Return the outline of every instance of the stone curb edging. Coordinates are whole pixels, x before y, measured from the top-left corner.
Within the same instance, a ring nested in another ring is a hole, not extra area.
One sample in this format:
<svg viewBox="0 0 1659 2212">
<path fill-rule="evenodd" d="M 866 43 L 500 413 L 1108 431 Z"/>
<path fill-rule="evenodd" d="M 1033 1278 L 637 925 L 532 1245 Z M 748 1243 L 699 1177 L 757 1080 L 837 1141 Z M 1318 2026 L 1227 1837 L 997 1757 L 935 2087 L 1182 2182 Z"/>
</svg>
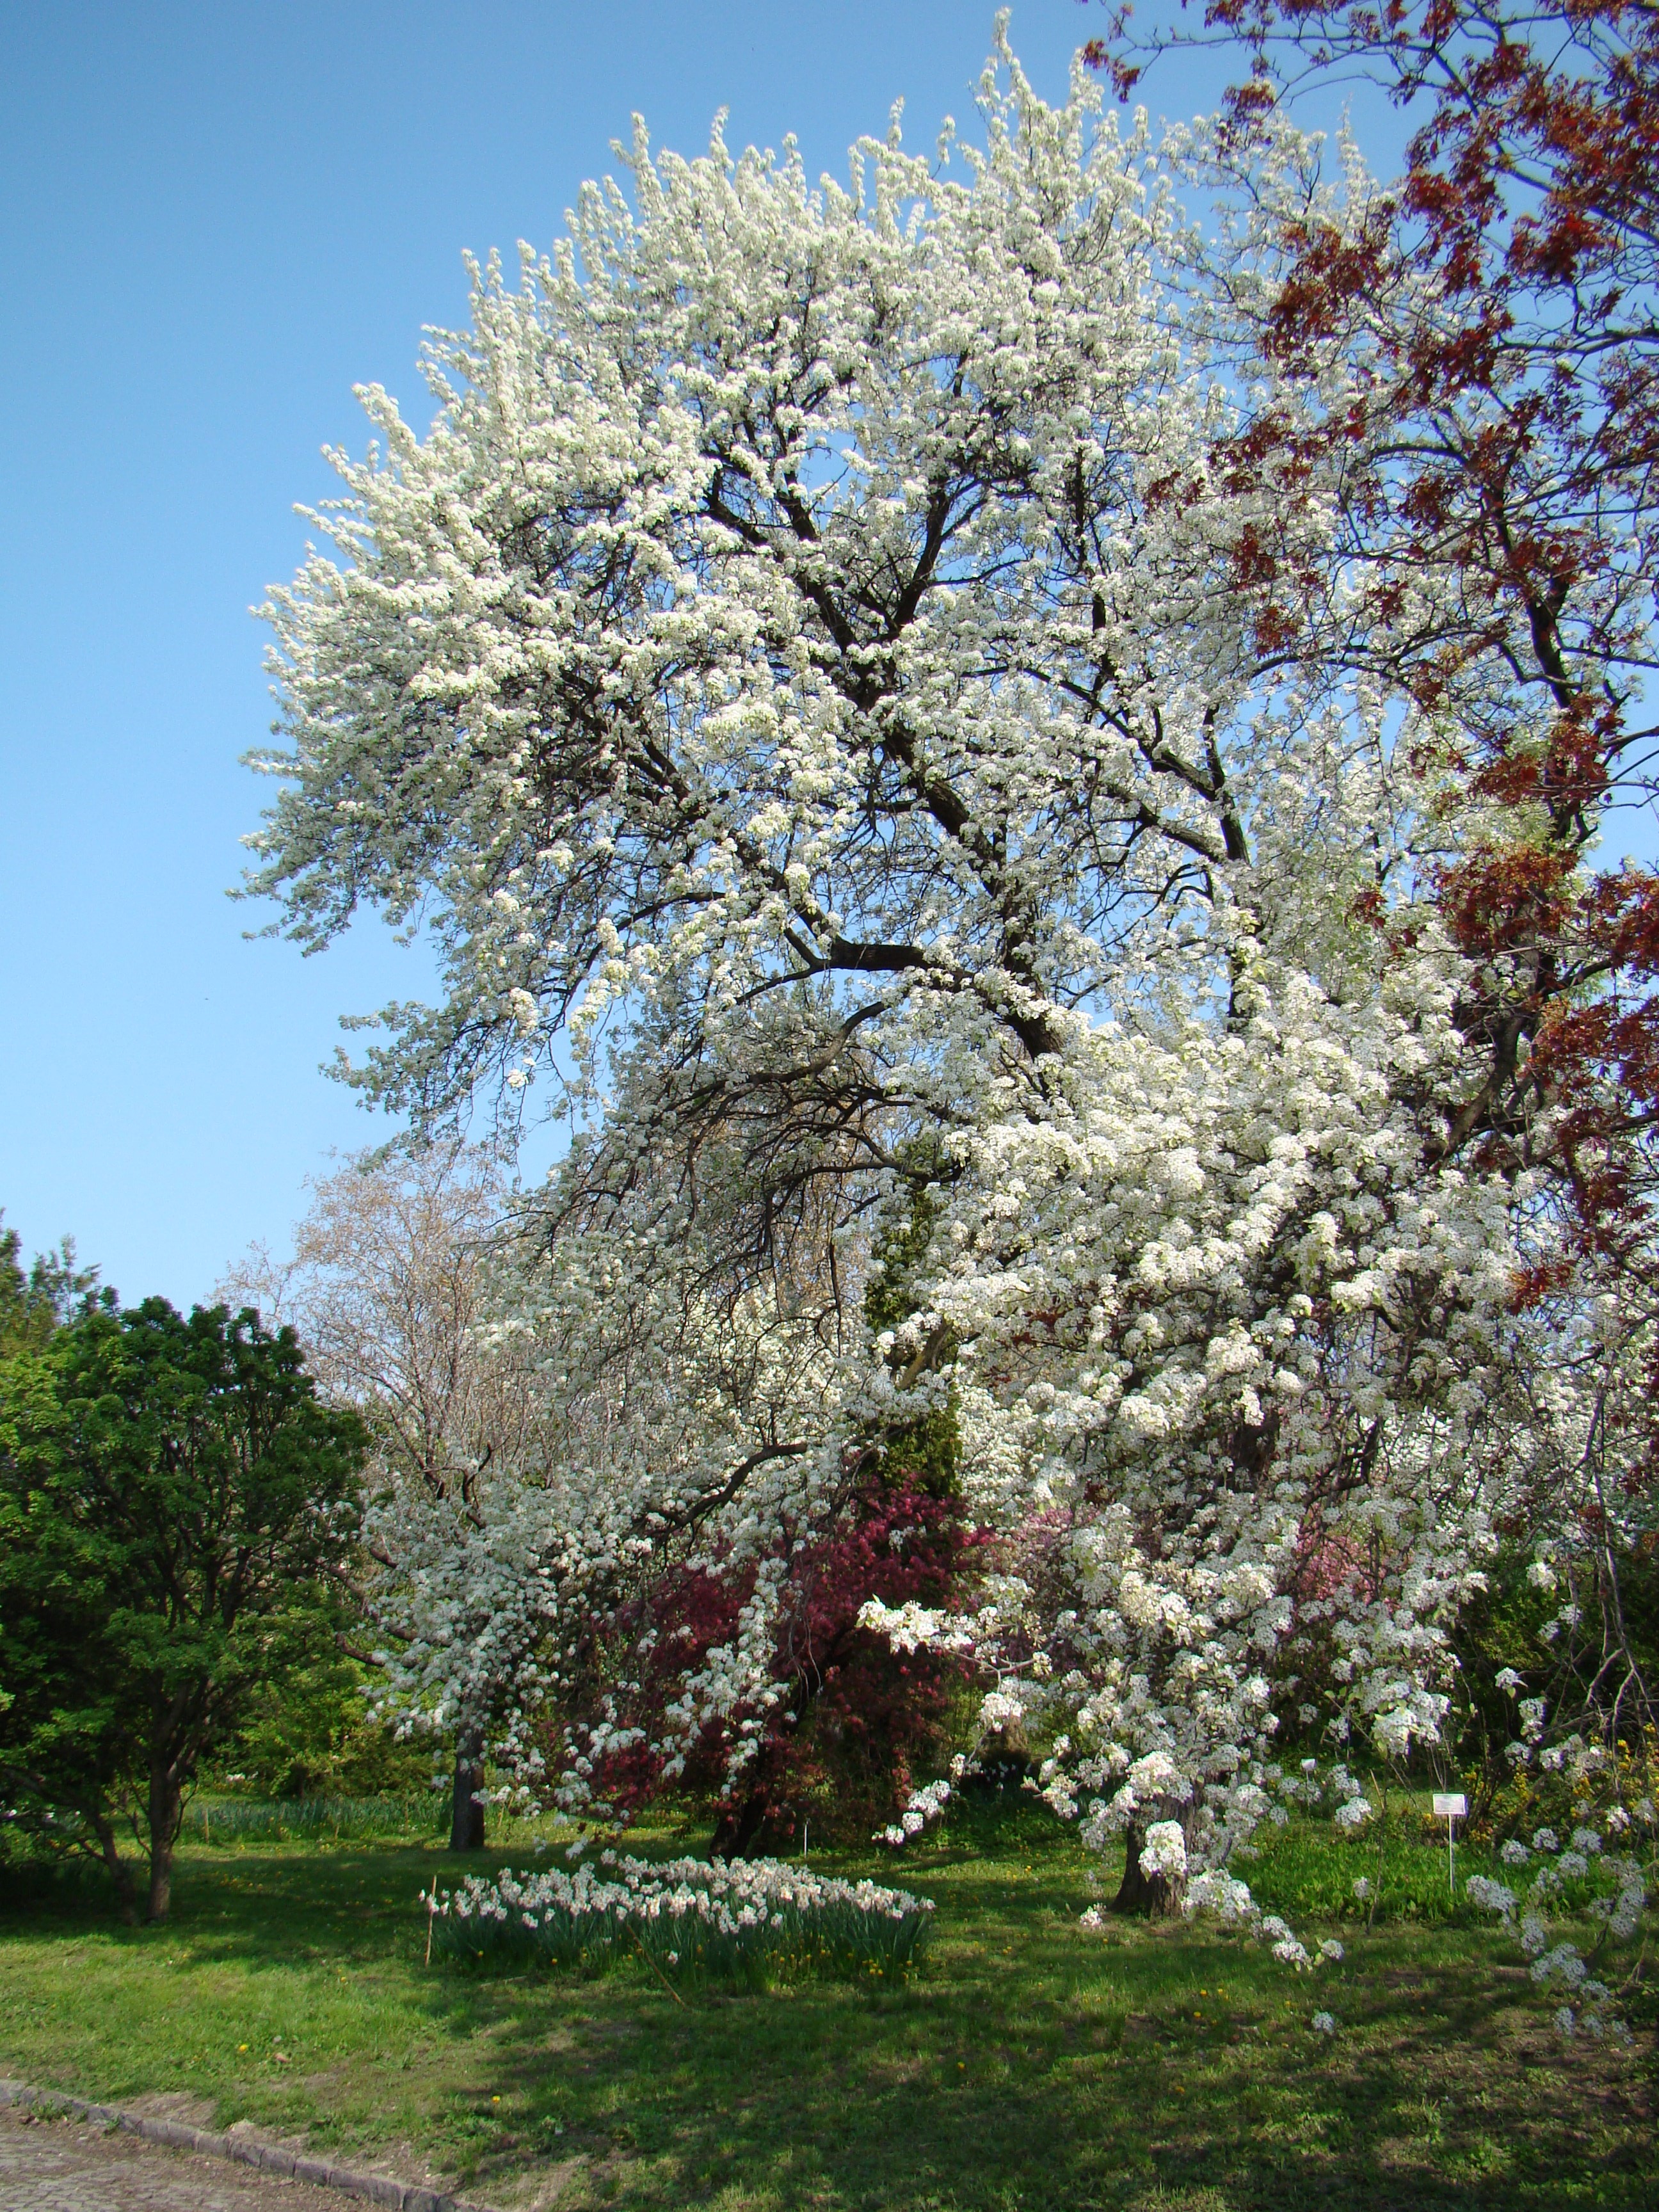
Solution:
<svg viewBox="0 0 1659 2212">
<path fill-rule="evenodd" d="M 359 2172 L 276 2145 L 239 2136 L 204 2130 L 180 2123 L 85 2100 L 61 2092 L 41 2089 L 12 2081 L 0 2080 L 0 2106 L 63 2112 L 169 2147 L 225 2160 L 367 2200 L 396 2212 L 492 2212 L 488 2206 L 386 2176 Z"/>
</svg>

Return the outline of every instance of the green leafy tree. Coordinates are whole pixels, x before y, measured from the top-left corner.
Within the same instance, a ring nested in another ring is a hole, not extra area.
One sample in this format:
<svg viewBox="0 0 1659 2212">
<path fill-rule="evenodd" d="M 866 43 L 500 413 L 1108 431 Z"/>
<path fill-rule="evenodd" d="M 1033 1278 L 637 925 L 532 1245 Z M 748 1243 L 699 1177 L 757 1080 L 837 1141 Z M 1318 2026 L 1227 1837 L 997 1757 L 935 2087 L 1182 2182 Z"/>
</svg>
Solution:
<svg viewBox="0 0 1659 2212">
<path fill-rule="evenodd" d="M 36 1255 L 27 1275 L 23 1271 L 18 1231 L 3 1227 L 3 1213 L 0 1212 L 0 1358 L 44 1349 L 58 1329 L 76 1316 L 99 1308 L 110 1310 L 117 1303 L 113 1291 L 99 1285 L 99 1269 L 79 1265 L 73 1241 L 65 1237 L 56 1251 Z"/>
<path fill-rule="evenodd" d="M 122 1312 L 98 1306 L 58 1328 L 46 1348 L 0 1361 L 0 1769 L 14 1816 L 39 1837 L 101 1856 L 130 1916 L 137 1910 L 137 1881 L 119 1847 L 124 1830 L 138 1837 L 149 1853 L 148 1917 L 166 1918 L 184 1795 L 198 1770 L 306 1647 L 291 1632 L 296 1607 L 325 1607 L 343 1585 L 356 1542 L 364 1431 L 356 1414 L 320 1405 L 293 1331 L 267 1332 L 253 1313 L 197 1309 L 186 1319 L 161 1298 Z"/>
<path fill-rule="evenodd" d="M 269 1674 L 254 1692 L 234 1735 L 224 1740 L 200 1778 L 204 1787 L 247 1788 L 264 1796 L 289 1799 L 319 1796 L 367 1797 L 386 1794 L 406 1796 L 432 1786 L 434 1771 L 434 1748 L 427 1742 L 400 1741 L 373 1711 L 374 1671 L 343 1647 L 362 1620 L 355 1593 L 345 1591 L 337 1607 L 302 1603 L 271 1622 L 272 1651 Z"/>
</svg>

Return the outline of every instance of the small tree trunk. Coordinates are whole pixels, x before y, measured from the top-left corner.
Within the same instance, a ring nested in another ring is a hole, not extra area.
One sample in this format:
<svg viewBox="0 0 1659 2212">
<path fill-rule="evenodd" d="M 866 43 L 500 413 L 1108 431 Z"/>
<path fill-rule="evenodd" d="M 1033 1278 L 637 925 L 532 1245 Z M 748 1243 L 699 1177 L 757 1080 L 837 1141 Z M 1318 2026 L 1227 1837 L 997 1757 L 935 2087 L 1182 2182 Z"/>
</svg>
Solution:
<svg viewBox="0 0 1659 2212">
<path fill-rule="evenodd" d="M 94 1814 L 90 1822 L 98 1838 L 100 1856 L 114 1886 L 121 1917 L 127 1925 L 137 1924 L 137 1888 L 131 1865 L 122 1858 L 113 1826 L 105 1814 Z"/>
<path fill-rule="evenodd" d="M 773 1810 L 772 1802 L 763 1790 L 751 1790 L 740 1802 L 726 1804 L 720 1812 L 711 1845 L 711 1856 L 723 1859 L 748 1858 Z"/>
<path fill-rule="evenodd" d="M 483 1849 L 485 1840 L 485 1809 L 478 1796 L 483 1786 L 483 1729 L 475 1723 L 465 1723 L 458 1733 L 454 1769 L 449 1849 L 459 1853 Z"/>
<path fill-rule="evenodd" d="M 168 1769 L 152 1769 L 149 1796 L 149 1873 L 147 1919 L 151 1923 L 165 1923 L 170 1911 L 172 1870 L 183 1794 L 174 1776 Z"/>
<path fill-rule="evenodd" d="M 1172 1878 L 1161 1875 L 1148 1875 L 1140 1865 L 1140 1855 L 1152 1820 L 1139 1815 L 1132 1820 L 1126 1836 L 1126 1863 L 1121 1887 L 1111 1905 L 1112 1911 L 1158 1918 L 1179 1913 L 1187 1891 L 1185 1875 Z M 1188 1808 L 1176 1808 L 1156 1814 L 1157 1819 L 1179 1819 L 1187 1839 L 1191 1814 Z"/>
</svg>

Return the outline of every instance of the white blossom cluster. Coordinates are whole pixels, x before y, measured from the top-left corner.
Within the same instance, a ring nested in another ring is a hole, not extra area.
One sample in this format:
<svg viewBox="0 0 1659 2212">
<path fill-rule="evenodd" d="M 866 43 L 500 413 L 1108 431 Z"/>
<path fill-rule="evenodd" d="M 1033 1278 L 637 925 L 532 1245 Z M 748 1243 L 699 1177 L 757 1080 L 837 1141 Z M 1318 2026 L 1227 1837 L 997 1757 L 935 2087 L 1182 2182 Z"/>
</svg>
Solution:
<svg viewBox="0 0 1659 2212">
<path fill-rule="evenodd" d="M 894 1845 L 902 1845 L 922 1832 L 928 1823 L 940 1817 L 952 1793 L 951 1783 L 942 1778 L 907 1793 L 898 1821 L 887 1825 L 878 1839 Z"/>
<path fill-rule="evenodd" d="M 1510 1838 L 1501 1849 L 1501 1860 L 1510 1869 L 1531 1869 L 1524 1898 L 1506 1882 L 1475 1875 L 1465 1885 L 1471 1901 L 1509 1928 L 1516 1928 L 1534 1985 L 1567 1998 L 1553 2014 L 1559 2032 L 1629 2040 L 1629 2028 L 1614 2009 L 1619 1992 L 1596 1967 L 1643 1933 L 1650 1897 L 1659 1881 L 1659 1815 L 1645 1796 L 1628 1808 L 1616 1798 L 1604 1804 L 1596 1826 L 1580 1821 L 1565 1841 L 1556 1829 L 1544 1825 L 1534 1830 L 1528 1841 Z M 1588 1956 L 1581 1942 L 1562 1935 L 1552 1942 L 1552 1917 L 1566 1912 L 1599 1925 Z M 1581 1762 L 1580 1783 L 1589 1778 L 1599 1761 Z M 1623 1847 L 1607 1850 L 1607 1832 Z"/>
<path fill-rule="evenodd" d="M 565 1962 L 599 1960 L 633 1949 L 661 1972 L 751 1971 L 768 1965 L 813 1966 L 848 1972 L 902 1972 L 914 1957 L 933 1910 L 932 1900 L 866 1880 L 851 1882 L 770 1860 L 652 1862 L 606 1851 L 601 1873 L 584 1863 L 569 1875 L 560 1869 L 471 1877 L 456 1890 L 423 1893 L 421 1900 L 448 1952 L 473 1960 L 518 1951 Z"/>
<path fill-rule="evenodd" d="M 506 1868 L 495 1877 L 471 1876 L 455 1891 L 431 1893 L 430 1908 L 437 1915 L 503 1919 L 514 1915 L 535 1920 L 549 1911 L 623 1919 L 678 1920 L 692 1914 L 727 1933 L 773 1923 L 783 1911 L 814 1911 L 840 1905 L 896 1919 L 933 1911 L 932 1901 L 866 1880 L 852 1882 L 773 1860 L 700 1861 L 690 1857 L 659 1863 L 606 1851 L 602 1856 L 603 1875 L 589 1864 L 579 1865 L 572 1875 L 552 1868 L 520 1875 Z"/>
</svg>

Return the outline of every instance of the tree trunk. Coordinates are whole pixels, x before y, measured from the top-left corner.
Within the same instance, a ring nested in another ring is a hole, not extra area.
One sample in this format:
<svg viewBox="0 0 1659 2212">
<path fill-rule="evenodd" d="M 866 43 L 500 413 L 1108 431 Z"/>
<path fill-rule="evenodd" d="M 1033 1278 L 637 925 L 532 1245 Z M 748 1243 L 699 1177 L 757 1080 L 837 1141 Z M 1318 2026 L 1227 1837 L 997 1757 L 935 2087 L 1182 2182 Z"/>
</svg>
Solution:
<svg viewBox="0 0 1659 2212">
<path fill-rule="evenodd" d="M 1126 1837 L 1126 1863 L 1121 1887 L 1109 1908 L 1114 1911 L 1153 1918 L 1179 1914 L 1186 1893 L 1186 1876 L 1149 1875 L 1140 1865 L 1140 1856 L 1152 1820 L 1139 1815 L 1131 1820 Z M 1157 1819 L 1179 1819 L 1186 1835 L 1191 1812 L 1179 1807 L 1156 1814 Z"/>
<path fill-rule="evenodd" d="M 130 1926 L 137 1924 L 137 1896 L 131 1867 L 121 1856 L 113 1826 L 106 1815 L 94 1813 L 91 1823 L 99 1842 L 101 1859 L 112 1879 L 122 1920 Z"/>
<path fill-rule="evenodd" d="M 748 1858 L 775 1808 L 763 1790 L 753 1790 L 739 1803 L 728 1803 L 720 1809 L 711 1845 L 711 1856 L 723 1859 Z"/>
<path fill-rule="evenodd" d="M 483 1849 L 485 1840 L 485 1813 L 478 1795 L 483 1788 L 483 1729 L 475 1723 L 464 1724 L 458 1734 L 455 1758 L 449 1850 L 459 1853 Z"/>
<path fill-rule="evenodd" d="M 182 1800 L 182 1790 L 170 1769 L 152 1769 L 149 1800 L 149 1899 L 146 1917 L 150 1924 L 166 1922 L 170 1910 L 172 1870 Z"/>
</svg>

